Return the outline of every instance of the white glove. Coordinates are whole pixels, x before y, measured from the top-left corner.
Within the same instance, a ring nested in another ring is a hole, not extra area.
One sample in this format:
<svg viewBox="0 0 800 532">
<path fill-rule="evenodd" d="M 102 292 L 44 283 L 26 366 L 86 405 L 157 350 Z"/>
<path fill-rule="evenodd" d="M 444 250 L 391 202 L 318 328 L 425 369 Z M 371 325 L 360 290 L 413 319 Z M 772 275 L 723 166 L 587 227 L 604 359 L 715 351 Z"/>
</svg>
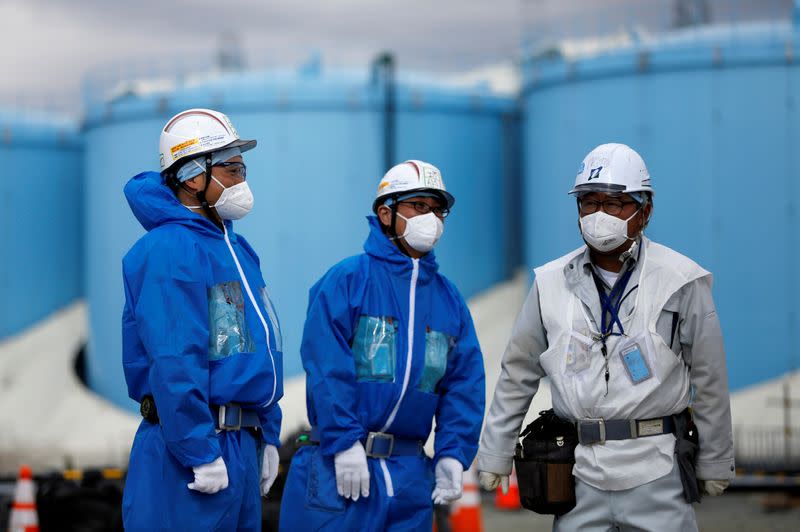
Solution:
<svg viewBox="0 0 800 532">
<path fill-rule="evenodd" d="M 701 491 L 705 494 L 712 496 L 718 496 L 722 494 L 725 489 L 729 486 L 729 480 L 701 480 Z"/>
<path fill-rule="evenodd" d="M 194 482 L 187 484 L 188 488 L 202 493 L 213 494 L 218 492 L 227 488 L 229 483 L 227 469 L 222 457 L 218 457 L 213 462 L 193 467 L 194 477 Z"/>
<path fill-rule="evenodd" d="M 278 474 L 280 460 L 278 451 L 276 447 L 272 445 L 266 445 L 264 451 L 261 472 L 260 488 L 262 497 L 266 497 Z"/>
<path fill-rule="evenodd" d="M 509 485 L 509 475 L 500 475 L 489 472 L 479 471 L 479 481 L 484 490 L 493 491 L 500 485 L 504 495 L 508 493 Z"/>
<path fill-rule="evenodd" d="M 367 497 L 369 496 L 370 477 L 365 449 L 359 440 L 352 447 L 347 450 L 336 454 L 334 460 L 337 489 L 339 495 L 345 498 L 352 498 L 353 501 L 357 501 L 360 496 Z"/>
<path fill-rule="evenodd" d="M 463 466 L 456 459 L 449 457 L 445 457 L 438 460 L 435 469 L 435 474 L 436 484 L 432 494 L 432 500 L 436 505 L 445 504 L 457 500 L 462 496 L 462 486 Z"/>
</svg>

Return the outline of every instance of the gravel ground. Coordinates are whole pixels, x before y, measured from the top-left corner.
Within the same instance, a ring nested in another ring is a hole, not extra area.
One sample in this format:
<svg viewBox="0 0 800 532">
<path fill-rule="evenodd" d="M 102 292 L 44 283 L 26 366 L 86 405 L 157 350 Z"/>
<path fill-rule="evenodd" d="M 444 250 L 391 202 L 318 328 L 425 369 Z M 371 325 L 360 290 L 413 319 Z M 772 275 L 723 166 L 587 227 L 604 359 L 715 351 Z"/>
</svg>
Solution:
<svg viewBox="0 0 800 532">
<path fill-rule="evenodd" d="M 765 502 L 774 501 L 780 502 L 782 495 L 776 493 L 771 495 L 760 492 L 732 492 L 716 498 L 708 498 L 695 507 L 700 530 L 704 532 L 734 532 L 738 531 L 771 532 L 786 531 L 797 532 L 800 528 L 800 500 L 796 499 L 795 507 L 791 509 L 769 511 L 765 509 Z M 543 532 L 551 530 L 552 517 L 539 515 L 526 510 L 508 512 L 496 510 L 493 504 L 493 495 L 484 495 L 482 509 L 485 532 L 501 531 L 506 532 Z"/>
</svg>

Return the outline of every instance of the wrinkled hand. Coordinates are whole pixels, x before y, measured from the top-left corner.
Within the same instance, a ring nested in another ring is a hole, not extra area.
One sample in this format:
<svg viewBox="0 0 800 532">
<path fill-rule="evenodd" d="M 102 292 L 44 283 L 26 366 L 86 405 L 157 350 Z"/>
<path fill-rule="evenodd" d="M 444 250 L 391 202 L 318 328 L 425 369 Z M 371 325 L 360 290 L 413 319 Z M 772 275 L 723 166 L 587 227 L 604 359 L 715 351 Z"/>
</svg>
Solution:
<svg viewBox="0 0 800 532">
<path fill-rule="evenodd" d="M 701 480 L 700 485 L 702 493 L 711 496 L 720 496 L 729 485 L 729 480 Z"/>
<path fill-rule="evenodd" d="M 208 494 L 213 494 L 218 492 L 227 488 L 229 483 L 227 469 L 222 457 L 218 457 L 213 462 L 193 467 L 194 477 L 194 481 L 186 485 L 189 489 Z"/>
<path fill-rule="evenodd" d="M 435 477 L 436 483 L 432 495 L 433 502 L 438 505 L 442 504 L 446 504 L 458 499 L 462 496 L 463 480 L 463 466 L 456 459 L 449 457 L 440 458 L 435 467 Z"/>
<path fill-rule="evenodd" d="M 481 471 L 479 474 L 479 482 L 483 488 L 489 491 L 495 491 L 499 484 L 504 495 L 508 493 L 509 485 L 509 475 L 500 475 L 493 473 Z"/>
<path fill-rule="evenodd" d="M 261 496 L 266 497 L 278 474 L 280 460 L 278 451 L 276 447 L 272 445 L 267 445 L 264 450 L 262 463 L 260 484 Z"/>
<path fill-rule="evenodd" d="M 336 454 L 334 460 L 337 489 L 338 494 L 345 498 L 352 498 L 353 501 L 357 501 L 360 496 L 367 497 L 369 496 L 370 477 L 365 449 L 359 440 L 349 449 Z"/>
</svg>

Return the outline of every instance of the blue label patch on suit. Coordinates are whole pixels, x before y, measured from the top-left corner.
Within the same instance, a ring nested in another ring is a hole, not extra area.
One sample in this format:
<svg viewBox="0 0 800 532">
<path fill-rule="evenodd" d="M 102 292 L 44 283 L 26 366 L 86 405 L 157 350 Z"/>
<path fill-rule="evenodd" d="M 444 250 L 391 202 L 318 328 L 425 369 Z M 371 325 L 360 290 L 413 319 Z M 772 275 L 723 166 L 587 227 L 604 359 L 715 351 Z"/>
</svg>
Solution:
<svg viewBox="0 0 800 532">
<path fill-rule="evenodd" d="M 638 346 L 634 345 L 622 352 L 621 357 L 624 365 L 633 383 L 638 384 L 650 378 L 652 375 L 646 361 L 640 351 Z"/>
</svg>

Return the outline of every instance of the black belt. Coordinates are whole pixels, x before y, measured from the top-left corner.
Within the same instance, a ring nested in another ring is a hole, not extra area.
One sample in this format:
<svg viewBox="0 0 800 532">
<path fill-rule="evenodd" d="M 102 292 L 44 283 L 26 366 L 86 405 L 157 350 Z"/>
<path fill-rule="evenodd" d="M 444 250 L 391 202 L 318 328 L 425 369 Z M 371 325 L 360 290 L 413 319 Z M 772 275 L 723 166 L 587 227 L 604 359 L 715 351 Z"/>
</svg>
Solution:
<svg viewBox="0 0 800 532">
<path fill-rule="evenodd" d="M 369 432 L 366 438 L 361 440 L 366 452 L 367 457 L 376 458 L 388 458 L 392 456 L 416 456 L 424 454 L 424 442 L 420 440 L 403 438 L 399 438 L 389 433 L 377 432 Z M 319 444 L 319 433 L 316 427 L 313 427 L 310 432 L 311 441 L 308 443 L 315 444 Z"/>
<path fill-rule="evenodd" d="M 242 428 L 260 428 L 261 424 L 256 410 L 246 409 L 236 403 L 230 403 L 226 405 L 209 405 L 215 424 L 215 428 L 219 430 L 239 430 Z M 148 395 L 143 398 L 140 404 L 140 412 L 143 418 L 151 423 L 156 424 L 160 422 L 154 399 Z"/>
<path fill-rule="evenodd" d="M 674 434 L 675 426 L 672 416 L 637 420 L 607 420 L 601 419 L 581 420 L 576 422 L 579 443 L 583 445 L 590 445 L 611 440 L 623 440 L 667 434 Z"/>
</svg>

